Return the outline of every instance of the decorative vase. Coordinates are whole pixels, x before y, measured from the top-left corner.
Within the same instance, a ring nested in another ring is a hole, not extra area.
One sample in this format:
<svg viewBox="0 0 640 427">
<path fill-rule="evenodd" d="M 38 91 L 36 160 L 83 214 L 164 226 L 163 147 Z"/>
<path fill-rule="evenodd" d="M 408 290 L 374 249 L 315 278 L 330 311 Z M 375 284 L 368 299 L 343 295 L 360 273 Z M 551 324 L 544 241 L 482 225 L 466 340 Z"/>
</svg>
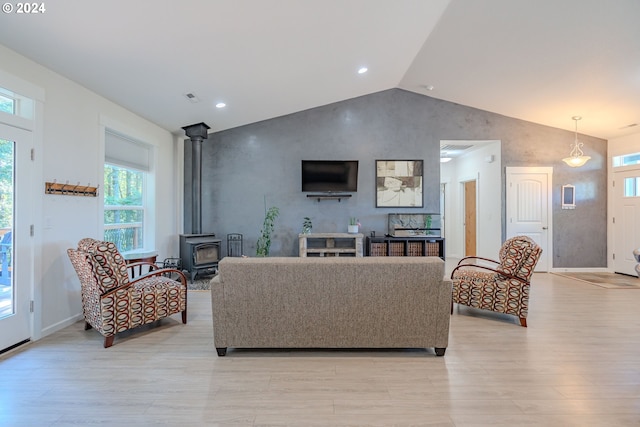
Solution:
<svg viewBox="0 0 640 427">
<path fill-rule="evenodd" d="M 351 234 L 357 234 L 359 231 L 359 226 L 357 225 L 348 225 L 348 233 Z"/>
</svg>

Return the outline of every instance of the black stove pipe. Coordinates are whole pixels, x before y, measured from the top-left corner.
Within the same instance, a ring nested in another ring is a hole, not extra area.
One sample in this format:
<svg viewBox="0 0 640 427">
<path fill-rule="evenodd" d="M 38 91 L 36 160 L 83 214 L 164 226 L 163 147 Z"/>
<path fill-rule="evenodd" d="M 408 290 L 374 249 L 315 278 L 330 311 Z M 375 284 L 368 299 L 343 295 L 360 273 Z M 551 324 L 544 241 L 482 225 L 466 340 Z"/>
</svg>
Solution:
<svg viewBox="0 0 640 427">
<path fill-rule="evenodd" d="M 211 128 L 203 122 L 187 126 L 182 128 L 190 139 L 192 143 L 192 234 L 201 234 L 202 225 L 201 188 L 202 146 L 203 140 L 208 138 L 207 130 Z"/>
</svg>

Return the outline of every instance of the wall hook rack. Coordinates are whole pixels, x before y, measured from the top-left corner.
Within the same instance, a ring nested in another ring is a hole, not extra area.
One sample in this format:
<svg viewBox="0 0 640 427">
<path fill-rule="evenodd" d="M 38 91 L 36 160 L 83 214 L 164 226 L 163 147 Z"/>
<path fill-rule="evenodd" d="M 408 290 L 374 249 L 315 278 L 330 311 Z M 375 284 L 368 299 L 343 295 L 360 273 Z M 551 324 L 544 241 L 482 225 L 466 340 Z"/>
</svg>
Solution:
<svg viewBox="0 0 640 427">
<path fill-rule="evenodd" d="M 99 186 L 93 186 L 89 183 L 86 185 L 81 185 L 79 181 L 77 184 L 69 184 L 69 181 L 67 181 L 63 184 L 57 183 L 57 179 L 52 182 L 45 182 L 45 194 L 68 195 L 76 196 L 97 197 L 99 193 L 98 192 Z"/>
</svg>

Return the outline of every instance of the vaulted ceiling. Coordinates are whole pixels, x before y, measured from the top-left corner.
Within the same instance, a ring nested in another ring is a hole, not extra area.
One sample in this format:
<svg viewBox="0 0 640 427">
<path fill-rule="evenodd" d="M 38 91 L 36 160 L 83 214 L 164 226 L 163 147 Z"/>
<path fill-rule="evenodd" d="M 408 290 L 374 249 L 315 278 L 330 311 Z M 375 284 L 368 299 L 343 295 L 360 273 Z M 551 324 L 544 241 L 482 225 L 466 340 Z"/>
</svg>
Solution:
<svg viewBox="0 0 640 427">
<path fill-rule="evenodd" d="M 579 132 L 608 139 L 640 131 L 640 111 L 640 0 L 367 0 L 68 0 L 44 3 L 47 10 L 38 14 L 3 13 L 0 17 L 0 43 L 175 133 L 183 126 L 204 121 L 217 131 L 392 88 L 402 89 L 528 121 L 574 131 L 572 116 L 580 115 Z M 366 74 L 356 71 L 367 66 Z M 227 107 L 215 108 L 222 101 Z"/>
</svg>

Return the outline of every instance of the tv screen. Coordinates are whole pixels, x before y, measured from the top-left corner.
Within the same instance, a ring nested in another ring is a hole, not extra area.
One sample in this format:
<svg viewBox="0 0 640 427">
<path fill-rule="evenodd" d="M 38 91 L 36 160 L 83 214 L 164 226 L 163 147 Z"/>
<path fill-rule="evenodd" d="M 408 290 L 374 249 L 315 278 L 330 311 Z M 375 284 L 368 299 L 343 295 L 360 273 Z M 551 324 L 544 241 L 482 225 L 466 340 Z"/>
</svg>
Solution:
<svg viewBox="0 0 640 427">
<path fill-rule="evenodd" d="M 343 161 L 323 160 L 302 160 L 302 192 L 357 192 L 358 168 L 358 160 Z"/>
</svg>

